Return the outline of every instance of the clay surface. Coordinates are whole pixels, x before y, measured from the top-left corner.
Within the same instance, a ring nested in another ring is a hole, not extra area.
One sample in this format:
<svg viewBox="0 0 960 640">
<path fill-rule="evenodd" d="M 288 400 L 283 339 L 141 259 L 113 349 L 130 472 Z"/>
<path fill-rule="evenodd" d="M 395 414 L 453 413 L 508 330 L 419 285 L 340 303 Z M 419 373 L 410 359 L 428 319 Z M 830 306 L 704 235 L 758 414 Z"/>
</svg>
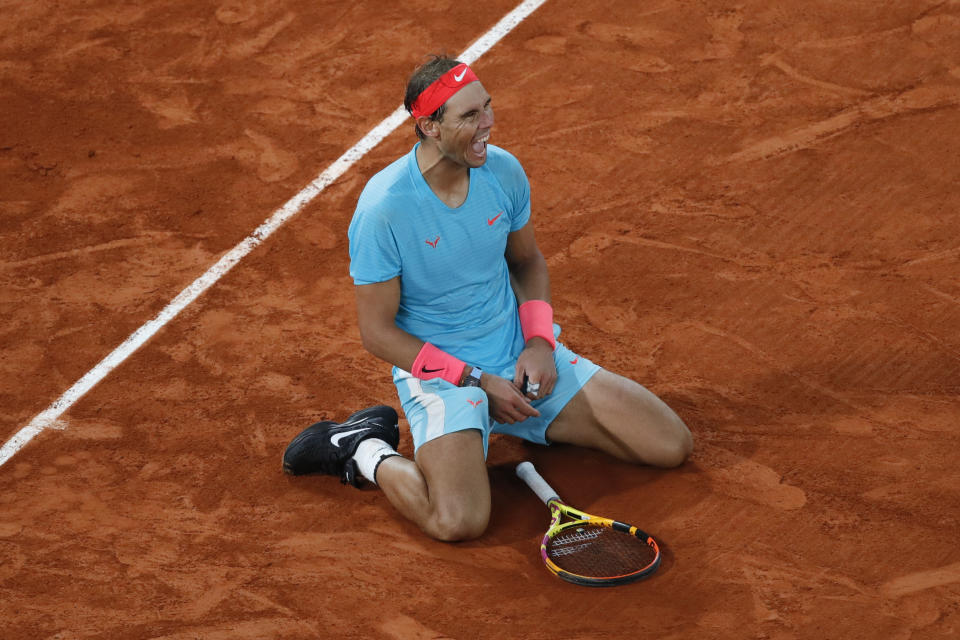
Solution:
<svg viewBox="0 0 960 640">
<path fill-rule="evenodd" d="M 279 461 L 288 440 L 314 420 L 342 418 L 363 405 L 397 402 L 387 366 L 365 353 L 358 339 L 345 231 L 364 181 L 414 144 L 412 126 L 399 128 L 0 469 L 0 637 L 13 639 L 611 638 L 918 639 L 960 634 L 960 333 L 960 160 L 960 3 L 927 1 L 667 2 L 550 0 L 473 66 L 493 97 L 497 121 L 490 141 L 518 155 L 531 179 L 536 236 L 551 266 L 554 304 L 567 346 L 658 393 L 687 421 L 697 441 L 693 458 L 677 471 L 636 468 L 568 447 L 542 448 L 495 436 L 488 457 L 494 502 L 489 532 L 478 541 L 452 545 L 431 541 L 397 515 L 378 490 L 343 487 L 332 477 L 285 477 Z M 515 6 L 515 0 L 181 2 L 94 0 L 85 3 L 3 2 L 0 36 L 0 439 L 5 442 L 400 104 L 407 75 L 427 52 L 459 53 Z M 529 458 L 569 503 L 640 525 L 661 539 L 667 553 L 660 573 L 649 581 L 606 591 L 565 584 L 543 569 L 537 548 L 549 514 L 512 471 Z M 412 453 L 404 421 L 401 452 Z"/>
</svg>

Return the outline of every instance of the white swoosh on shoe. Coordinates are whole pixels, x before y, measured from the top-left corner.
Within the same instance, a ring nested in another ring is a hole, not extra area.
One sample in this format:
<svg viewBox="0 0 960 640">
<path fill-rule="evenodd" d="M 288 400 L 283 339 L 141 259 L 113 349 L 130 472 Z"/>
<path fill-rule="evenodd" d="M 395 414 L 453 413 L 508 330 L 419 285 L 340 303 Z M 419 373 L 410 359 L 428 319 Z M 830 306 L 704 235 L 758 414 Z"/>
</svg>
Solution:
<svg viewBox="0 0 960 640">
<path fill-rule="evenodd" d="M 342 438 L 364 431 L 370 430 L 370 427 L 362 427 L 360 428 L 351 430 L 339 433 L 331 437 L 331 444 L 339 448 L 339 442 Z"/>
</svg>

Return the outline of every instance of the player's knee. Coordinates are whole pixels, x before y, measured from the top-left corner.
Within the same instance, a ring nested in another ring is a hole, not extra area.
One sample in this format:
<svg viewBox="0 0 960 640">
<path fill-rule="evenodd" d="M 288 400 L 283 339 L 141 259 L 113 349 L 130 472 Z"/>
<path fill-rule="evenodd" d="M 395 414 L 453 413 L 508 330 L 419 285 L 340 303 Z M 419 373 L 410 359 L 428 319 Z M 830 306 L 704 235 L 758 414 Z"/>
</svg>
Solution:
<svg viewBox="0 0 960 640">
<path fill-rule="evenodd" d="M 678 417 L 674 416 L 669 429 L 665 430 L 665 434 L 657 446 L 652 460 L 647 460 L 648 463 L 659 467 L 670 468 L 679 466 L 687 460 L 693 451 L 693 440 L 692 435 L 687 427 Z"/>
<path fill-rule="evenodd" d="M 664 468 L 671 468 L 679 466 L 687 460 L 693 451 L 693 438 L 688 428 L 672 411 L 670 416 L 654 430 L 641 440 L 634 443 L 635 448 L 627 450 L 626 455 L 622 457 L 630 462 Z"/>
<path fill-rule="evenodd" d="M 489 519 L 489 512 L 481 509 L 470 509 L 465 507 L 444 508 L 437 512 L 429 532 L 434 538 L 443 541 L 453 542 L 474 539 L 480 537 L 486 529 Z"/>
</svg>

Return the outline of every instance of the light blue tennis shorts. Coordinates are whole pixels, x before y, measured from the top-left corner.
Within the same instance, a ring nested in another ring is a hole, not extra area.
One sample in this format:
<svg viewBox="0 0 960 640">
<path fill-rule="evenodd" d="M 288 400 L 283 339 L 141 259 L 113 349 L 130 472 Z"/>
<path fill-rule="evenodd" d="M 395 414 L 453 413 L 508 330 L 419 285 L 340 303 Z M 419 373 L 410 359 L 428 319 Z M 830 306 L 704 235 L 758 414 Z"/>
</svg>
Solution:
<svg viewBox="0 0 960 640">
<path fill-rule="evenodd" d="M 493 421 L 489 415 L 489 405 L 484 391 L 476 387 L 458 387 L 440 378 L 421 380 L 398 368 L 394 368 L 394 380 L 403 409 L 409 424 L 416 452 L 424 443 L 446 434 L 469 429 L 478 429 L 483 436 L 484 456 L 487 454 L 490 433 L 509 434 L 538 444 L 549 444 L 545 436 L 547 428 L 574 396 L 601 367 L 574 353 L 558 342 L 554 354 L 558 377 L 553 392 L 545 398 L 533 401 L 532 405 L 540 412 L 540 417 L 530 417 L 516 424 L 504 424 Z M 505 377 L 511 378 L 514 371 L 509 371 Z"/>
</svg>

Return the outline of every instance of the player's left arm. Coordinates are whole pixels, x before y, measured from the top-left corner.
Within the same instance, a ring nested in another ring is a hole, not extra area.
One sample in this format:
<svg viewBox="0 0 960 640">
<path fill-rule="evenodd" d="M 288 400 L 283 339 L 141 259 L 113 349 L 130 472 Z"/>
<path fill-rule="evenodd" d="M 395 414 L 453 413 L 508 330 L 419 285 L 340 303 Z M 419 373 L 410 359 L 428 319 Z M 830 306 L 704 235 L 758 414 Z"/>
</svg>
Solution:
<svg viewBox="0 0 960 640">
<path fill-rule="evenodd" d="M 550 280 L 546 261 L 536 242 L 532 223 L 529 222 L 521 228 L 509 234 L 505 254 L 511 278 L 511 284 L 519 305 L 531 300 L 541 300 L 550 303 Z M 557 377 L 552 345 L 544 339 L 534 336 L 527 341 L 526 346 L 517 361 L 514 382 L 519 388 L 526 375 L 531 383 L 540 382 L 539 398 L 545 397 L 552 391 Z"/>
</svg>

